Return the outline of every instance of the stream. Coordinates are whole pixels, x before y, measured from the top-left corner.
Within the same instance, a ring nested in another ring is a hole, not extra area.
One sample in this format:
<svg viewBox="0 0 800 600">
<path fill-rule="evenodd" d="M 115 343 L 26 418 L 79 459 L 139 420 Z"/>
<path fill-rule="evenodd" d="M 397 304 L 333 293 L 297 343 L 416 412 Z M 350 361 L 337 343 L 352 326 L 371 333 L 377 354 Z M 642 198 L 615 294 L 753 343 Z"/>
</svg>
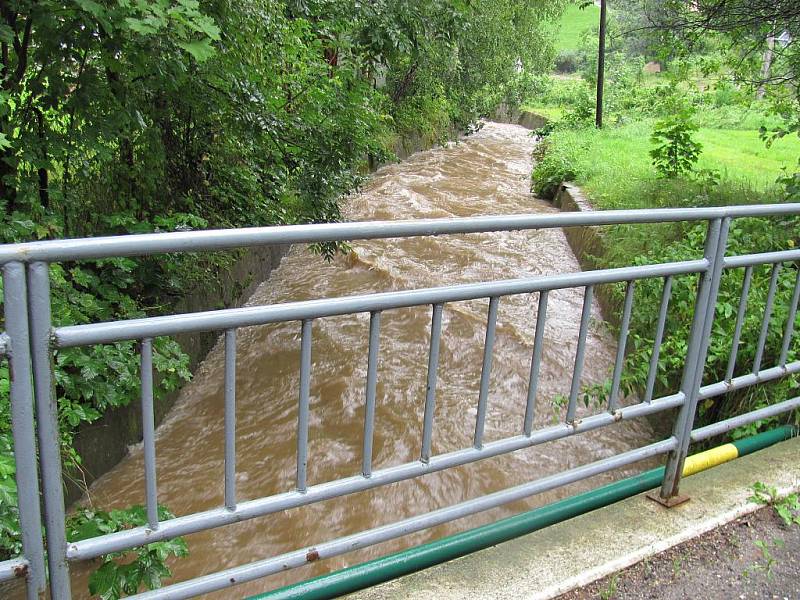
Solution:
<svg viewBox="0 0 800 600">
<path fill-rule="evenodd" d="M 449 505 L 610 456 L 651 442 L 654 435 L 646 421 L 628 421 L 578 436 L 365 492 L 185 537 L 191 554 L 170 564 L 178 581 L 289 551 Z M 561 229 L 354 242 L 351 251 L 328 264 L 305 247 L 295 246 L 248 301 L 253 305 L 579 271 L 580 267 Z M 418 153 L 403 162 L 381 167 L 345 205 L 345 219 L 355 221 L 557 212 L 555 208 L 529 194 L 534 141 L 529 131 L 517 125 L 487 123 L 476 133 L 444 147 Z M 242 501 L 293 489 L 296 464 L 296 430 L 299 384 L 299 322 L 239 329 L 237 363 L 237 496 Z M 308 481 L 310 485 L 360 473 L 368 341 L 369 313 L 315 320 L 313 329 Z M 158 500 L 178 516 L 218 507 L 223 502 L 223 345 L 216 344 L 157 433 Z M 388 310 L 382 314 L 373 469 L 419 459 L 431 313 L 427 307 Z M 488 299 L 445 304 L 433 436 L 433 454 L 470 447 L 474 431 Z M 489 441 L 521 433 L 536 320 L 537 294 L 505 297 L 500 300 L 484 440 Z M 340 568 L 482 524 L 639 472 L 645 465 L 634 465 L 482 514 L 215 594 L 215 598 L 241 597 Z M 536 427 L 554 423 L 553 397 L 569 392 L 584 291 L 580 288 L 550 292 L 538 396 Z M 138 445 L 127 458 L 91 486 L 91 504 L 106 509 L 144 502 L 143 455 Z M 583 384 L 603 382 L 612 368 L 616 344 L 595 305 L 586 350 Z M 74 597 L 86 597 L 88 571 L 96 565 L 72 565 Z M 578 417 L 592 412 L 581 405 Z"/>
</svg>

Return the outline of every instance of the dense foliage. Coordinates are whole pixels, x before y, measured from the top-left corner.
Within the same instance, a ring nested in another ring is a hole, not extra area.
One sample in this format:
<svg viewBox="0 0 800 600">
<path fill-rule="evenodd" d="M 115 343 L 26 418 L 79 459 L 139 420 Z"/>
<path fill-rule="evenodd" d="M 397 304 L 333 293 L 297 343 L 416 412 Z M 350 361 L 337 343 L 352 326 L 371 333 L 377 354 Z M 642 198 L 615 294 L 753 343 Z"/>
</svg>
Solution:
<svg viewBox="0 0 800 600">
<path fill-rule="evenodd" d="M 610 41 L 606 58 L 606 109 L 610 126 L 600 132 L 591 126 L 590 97 L 596 69 L 596 26 L 570 48 L 574 78 L 551 78 L 528 103 L 535 110 L 540 105 L 558 118 L 542 130 L 532 183 L 535 193 L 550 198 L 565 179 L 579 183 L 598 209 L 704 206 L 794 200 L 800 199 L 800 143 L 794 134 L 799 133 L 800 89 L 797 82 L 797 2 L 742 2 L 738 0 L 712 0 L 694 3 L 641 0 L 619 0 L 611 5 Z M 601 268 L 696 258 L 702 254 L 705 225 L 668 224 L 655 227 L 611 227 L 603 233 L 605 252 L 592 260 Z M 663 344 L 660 355 L 657 395 L 678 390 L 696 297 L 697 277 L 678 277 L 674 282 Z M 637 281 L 623 381 L 628 393 L 644 391 L 662 292 L 661 280 Z M 705 384 L 725 379 L 744 272 L 739 269 L 723 273 L 705 373 Z M 730 254 L 793 248 L 800 242 L 800 219 L 738 220 L 732 224 L 728 244 Z M 696 423 L 702 425 L 797 395 L 798 381 L 788 378 L 769 385 L 762 385 L 700 403 Z M 753 273 L 734 376 L 751 371 L 766 307 L 766 298 L 772 271 L 769 267 L 756 267 Z M 799 265 L 785 262 L 778 274 L 775 305 L 770 317 L 762 366 L 778 364 Z M 584 399 L 603 400 L 609 390 L 608 382 L 585 390 Z M 621 308 L 625 286 L 615 286 L 607 296 Z M 787 354 L 790 361 L 800 356 L 800 341 L 796 334 Z M 732 435 L 748 435 L 770 424 L 760 421 Z M 646 61 L 659 61 L 655 74 L 644 69 Z M 800 314 L 792 325 L 800 331 Z"/>
<path fill-rule="evenodd" d="M 678 390 L 684 366 L 686 348 L 696 296 L 696 277 L 678 277 L 674 282 L 665 333 L 660 353 L 657 392 L 663 394 Z M 644 390 L 662 290 L 662 282 L 657 280 L 637 281 L 635 309 L 632 316 L 630 345 L 625 364 L 625 384 L 630 392 Z M 721 281 L 703 383 L 713 383 L 725 380 L 743 281 L 743 269 L 725 271 Z M 704 400 L 698 407 L 697 422 L 704 425 L 796 396 L 800 383 L 790 377 L 775 383 L 748 389 L 726 396 Z M 729 254 L 741 254 L 794 246 L 800 241 L 799 219 L 789 219 L 773 225 L 757 218 L 734 221 L 729 233 L 728 250 Z M 771 273 L 771 267 L 759 267 L 754 269 L 738 351 L 734 376 L 749 373 L 753 366 L 764 314 Z M 778 364 L 793 290 L 797 277 L 797 265 L 789 264 L 780 269 L 774 307 L 770 316 L 768 333 L 761 368 Z M 704 224 L 684 228 L 673 228 L 670 241 L 657 247 L 645 244 L 634 259 L 634 264 L 649 264 L 671 260 L 683 260 L 701 255 L 706 232 Z M 734 431 L 734 438 L 753 434 L 786 416 L 752 424 Z M 793 361 L 800 357 L 800 343 L 796 337 L 789 349 L 788 360 Z M 611 255 L 609 263 L 617 266 L 625 260 L 618 252 Z M 623 289 L 615 289 L 617 301 L 621 301 Z M 795 318 L 795 332 L 800 326 L 800 318 Z"/>
<path fill-rule="evenodd" d="M 657 208 L 671 206 L 715 206 L 727 204 L 779 201 L 787 197 L 788 187 L 756 188 L 721 177 L 719 173 L 698 173 L 702 176 L 661 179 L 655 173 L 648 178 L 646 165 L 643 179 L 588 191 L 597 208 Z M 693 259 L 701 256 L 706 232 L 704 225 L 671 224 L 657 227 L 619 226 L 603 231 L 605 251 L 592 259 L 598 268 L 658 263 Z M 554 191 L 563 179 L 587 181 L 588 169 L 605 159 L 609 150 L 600 146 L 600 138 L 614 131 L 596 132 L 593 128 L 586 133 L 572 131 L 566 136 L 557 130 L 542 143 L 543 157 L 535 169 L 534 186 L 542 195 Z M 684 366 L 689 331 L 695 307 L 697 277 L 682 276 L 674 279 L 664 339 L 661 348 L 656 393 L 661 395 L 677 391 Z M 627 393 L 641 393 L 645 388 L 661 299 L 662 280 L 637 281 L 622 383 Z M 704 384 L 725 379 L 743 279 L 743 269 L 725 271 L 721 283 L 705 374 Z M 734 221 L 729 236 L 728 251 L 731 255 L 797 247 L 800 242 L 800 220 L 791 218 L 782 220 L 745 219 Z M 796 396 L 799 385 L 795 378 L 786 378 L 776 383 L 749 388 L 741 392 L 705 401 L 698 408 L 698 425 L 705 424 Z M 769 267 L 754 268 L 734 375 L 747 374 L 752 367 L 765 310 L 771 272 Z M 785 263 L 779 273 L 775 304 L 772 312 L 762 363 L 765 367 L 777 364 L 786 328 L 790 302 L 798 271 L 796 263 Z M 584 391 L 601 404 L 609 390 L 608 382 Z M 625 290 L 623 285 L 609 290 L 613 306 L 621 307 Z M 735 436 L 748 435 L 770 425 L 771 419 L 734 432 Z M 787 355 L 790 362 L 800 356 L 800 337 L 796 335 Z M 617 176 L 617 170 L 596 179 L 602 184 L 612 182 Z M 794 329 L 800 332 L 800 315 L 796 315 Z M 597 168 L 614 169 L 614 164 Z"/>
<path fill-rule="evenodd" d="M 504 102 L 514 105 L 527 95 L 535 73 L 547 65 L 553 53 L 544 36 L 545 23 L 561 11 L 557 0 L 460 0 L 352 2 L 341 0 L 14 0 L 0 5 L 0 242 L 107 234 L 338 220 L 340 198 L 358 187 L 368 160 L 388 160 L 399 139 L 413 133 L 431 144 L 463 129 Z M 190 255 L 52 265 L 53 318 L 56 325 L 129 318 L 162 312 L 194 286 L 211 284 L 235 257 Z M 81 459 L 71 445 L 80 424 L 94 421 L 107 409 L 128 404 L 138 396 L 138 360 L 131 342 L 57 353 L 56 384 L 65 464 L 71 477 L 78 475 Z M 0 558 L 19 551 L 13 452 L 10 434 L 7 366 L 0 363 Z M 160 339 L 155 342 L 156 395 L 162 396 L 190 377 L 187 358 L 175 341 Z M 153 585 L 164 572 L 135 571 L 150 559 L 136 556 L 125 574 L 105 561 L 102 570 L 114 584 L 94 583 L 101 596 Z M 122 523 L 120 515 L 91 515 L 94 524 Z M 328 257 L 337 248 L 322 245 L 320 251 Z"/>
</svg>

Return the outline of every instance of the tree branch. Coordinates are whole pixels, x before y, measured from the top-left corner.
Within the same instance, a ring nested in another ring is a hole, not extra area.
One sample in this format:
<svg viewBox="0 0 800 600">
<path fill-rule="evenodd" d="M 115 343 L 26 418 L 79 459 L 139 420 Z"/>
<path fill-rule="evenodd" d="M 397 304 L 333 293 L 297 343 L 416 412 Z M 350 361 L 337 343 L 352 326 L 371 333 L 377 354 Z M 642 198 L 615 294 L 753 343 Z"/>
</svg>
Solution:
<svg viewBox="0 0 800 600">
<path fill-rule="evenodd" d="M 26 20 L 22 41 L 20 42 L 18 34 L 14 39 L 14 48 L 17 55 L 17 65 L 14 77 L 14 86 L 18 85 L 22 80 L 24 76 L 28 61 L 28 52 L 31 40 L 32 26 L 33 19 L 30 14 Z"/>
</svg>

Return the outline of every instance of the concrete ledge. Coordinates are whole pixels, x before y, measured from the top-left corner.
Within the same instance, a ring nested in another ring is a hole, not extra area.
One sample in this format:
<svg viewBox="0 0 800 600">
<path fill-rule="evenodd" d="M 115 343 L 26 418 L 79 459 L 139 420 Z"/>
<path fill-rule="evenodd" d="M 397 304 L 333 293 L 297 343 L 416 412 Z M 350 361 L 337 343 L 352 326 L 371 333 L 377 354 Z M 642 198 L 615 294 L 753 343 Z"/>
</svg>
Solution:
<svg viewBox="0 0 800 600">
<path fill-rule="evenodd" d="M 563 229 L 567 240 L 581 267 L 584 271 L 598 268 L 598 260 L 605 256 L 608 251 L 602 235 L 602 228 L 594 227 L 568 227 Z M 563 182 L 553 200 L 553 204 L 563 212 L 590 212 L 596 210 L 579 187 L 571 183 Z M 609 286 L 603 285 L 596 287 L 596 295 L 604 320 L 618 327 L 621 311 L 621 304 L 611 293 Z"/>
<path fill-rule="evenodd" d="M 641 495 L 462 558 L 347 596 L 356 600 L 394 599 L 419 600 L 435 597 L 443 600 L 464 598 L 545 600 L 613 573 L 753 511 L 761 506 L 748 501 L 752 484 L 757 481 L 776 487 L 783 495 L 800 489 L 800 438 L 796 438 L 686 478 L 680 490 L 692 500 L 669 510 Z"/>
<path fill-rule="evenodd" d="M 490 119 L 499 122 L 517 124 L 527 129 L 532 130 L 538 129 L 545 126 L 549 121 L 548 117 L 530 111 L 518 109 L 511 109 L 506 105 L 500 105 L 495 111 Z"/>
</svg>

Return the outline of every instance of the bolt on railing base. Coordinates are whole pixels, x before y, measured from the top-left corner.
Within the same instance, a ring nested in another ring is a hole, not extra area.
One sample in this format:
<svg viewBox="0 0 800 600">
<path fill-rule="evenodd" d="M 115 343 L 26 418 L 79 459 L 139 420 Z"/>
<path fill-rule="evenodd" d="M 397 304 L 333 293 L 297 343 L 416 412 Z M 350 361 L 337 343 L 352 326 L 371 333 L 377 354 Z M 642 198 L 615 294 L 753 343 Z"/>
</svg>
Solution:
<svg viewBox="0 0 800 600">
<path fill-rule="evenodd" d="M 680 494 L 666 498 L 662 497 L 658 490 L 654 490 L 647 493 L 645 497 L 667 508 L 671 508 L 689 501 L 690 497 L 689 496 Z"/>
</svg>

